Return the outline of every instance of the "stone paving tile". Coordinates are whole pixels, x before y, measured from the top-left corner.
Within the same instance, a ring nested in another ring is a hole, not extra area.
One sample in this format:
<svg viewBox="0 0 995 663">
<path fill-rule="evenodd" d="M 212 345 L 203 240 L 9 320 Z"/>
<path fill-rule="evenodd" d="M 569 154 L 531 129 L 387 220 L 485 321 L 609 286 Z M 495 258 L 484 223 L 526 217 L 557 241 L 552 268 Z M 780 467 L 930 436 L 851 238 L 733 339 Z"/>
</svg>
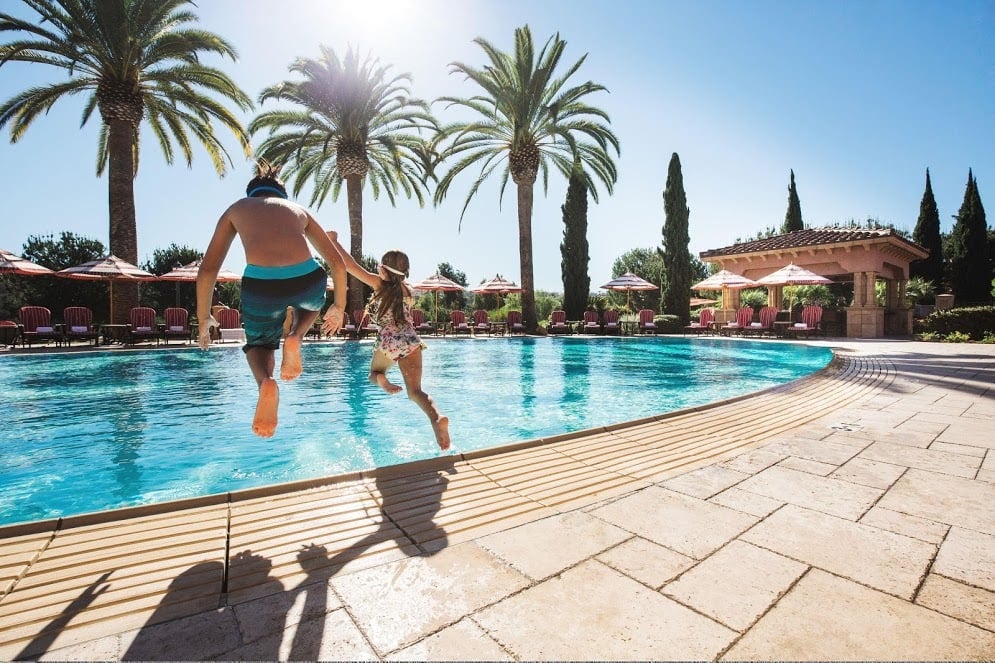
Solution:
<svg viewBox="0 0 995 663">
<path fill-rule="evenodd" d="M 683 575 L 677 580 L 664 586 L 661 592 L 737 631 L 743 632 L 783 594 L 808 569 L 806 565 L 741 541 L 733 541 Z"/>
<path fill-rule="evenodd" d="M 833 478 L 884 490 L 894 484 L 906 469 L 894 464 L 871 461 L 857 456 L 843 465 L 830 475 Z"/>
<path fill-rule="evenodd" d="M 995 436 L 991 432 L 991 426 L 962 419 L 958 419 L 951 424 L 936 438 L 942 442 L 967 445 L 991 449 L 995 449 Z"/>
<path fill-rule="evenodd" d="M 682 474 L 677 477 L 664 481 L 660 485 L 671 490 L 702 499 L 706 499 L 746 479 L 751 474 L 734 470 L 719 464 L 713 464 Z"/>
<path fill-rule="evenodd" d="M 116 634 L 65 647 L 53 649 L 38 657 L 38 661 L 108 661 L 120 659 L 121 646 L 121 637 Z"/>
<path fill-rule="evenodd" d="M 991 631 L 995 631 L 995 592 L 974 587 L 930 573 L 926 579 L 916 599 L 916 603 L 950 616 Z"/>
<path fill-rule="evenodd" d="M 407 648 L 401 650 L 390 656 L 385 660 L 406 661 L 513 661 L 513 657 L 491 638 L 475 623 L 470 618 L 466 618 L 434 634 Z"/>
<path fill-rule="evenodd" d="M 875 506 L 860 519 L 860 523 L 918 539 L 925 542 L 940 545 L 950 528 L 945 524 Z"/>
<path fill-rule="evenodd" d="M 995 536 L 956 527 L 953 527 L 942 544 L 932 568 L 932 572 L 991 591 L 995 591 Z"/>
<path fill-rule="evenodd" d="M 710 498 L 709 502 L 730 508 L 760 517 L 766 516 L 782 506 L 785 502 L 734 487 Z"/>
<path fill-rule="evenodd" d="M 343 605 L 327 583 L 314 583 L 309 585 L 238 604 L 233 607 L 240 630 L 242 642 L 251 642 L 278 632 L 292 625 L 317 618 Z"/>
<path fill-rule="evenodd" d="M 775 464 L 787 456 L 786 454 L 770 451 L 765 448 L 761 448 L 746 452 L 721 463 L 722 466 L 732 470 L 749 474 L 754 474 Z"/>
<path fill-rule="evenodd" d="M 377 656 L 343 608 L 297 623 L 286 630 L 238 647 L 223 654 L 223 660 L 246 661 L 298 660 L 307 661 L 325 660 L 348 661 L 375 660 Z"/>
<path fill-rule="evenodd" d="M 990 659 L 995 648 L 995 634 L 938 613 L 818 570 L 812 570 L 785 596 L 741 639 L 722 656 L 724 660 L 944 660 Z"/>
<path fill-rule="evenodd" d="M 919 416 L 920 413 L 917 413 L 908 420 L 896 427 L 896 431 L 904 431 L 917 434 L 930 435 L 934 437 L 938 436 L 948 427 L 947 423 L 936 422 L 924 419 Z"/>
<path fill-rule="evenodd" d="M 595 516 L 649 540 L 696 559 L 701 559 L 744 531 L 757 521 L 756 517 L 667 490 L 661 487 L 653 486 L 613 502 L 592 512 Z M 708 529 L 700 527 L 701 522 L 710 522 Z"/>
<path fill-rule="evenodd" d="M 598 555 L 596 559 L 626 575 L 654 589 L 658 589 L 671 580 L 695 565 L 696 561 L 692 558 L 669 549 L 640 537 L 636 536 Z"/>
<path fill-rule="evenodd" d="M 570 512 L 547 518 L 478 539 L 477 543 L 523 574 L 534 580 L 542 580 L 618 544 L 631 537 L 629 533 L 602 520 L 582 512 Z"/>
<path fill-rule="evenodd" d="M 767 469 L 740 484 L 740 488 L 791 504 L 821 511 L 828 514 L 855 520 L 865 513 L 883 492 L 877 489 L 831 478 L 826 478 L 777 466 Z"/>
<path fill-rule="evenodd" d="M 464 616 L 484 606 L 529 586 L 529 580 L 503 563 L 476 543 L 469 542 L 445 548 L 433 556 L 411 558 L 331 579 L 332 585 L 380 656 L 405 647 L 442 628 L 456 622 Z M 391 619 L 384 619 L 385 610 L 390 614 Z"/>
<path fill-rule="evenodd" d="M 121 635 L 121 651 L 118 657 L 122 660 L 159 660 L 163 661 L 198 660 L 216 658 L 240 645 L 238 628 L 233 611 L 229 607 L 145 627 Z"/>
<path fill-rule="evenodd" d="M 948 475 L 912 469 L 906 472 L 880 500 L 878 506 L 920 517 L 985 533 L 995 536 L 995 512 L 991 509 L 995 501 L 995 485 Z"/>
<path fill-rule="evenodd" d="M 809 440 L 797 439 L 795 440 L 778 442 L 767 446 L 765 450 L 775 453 L 782 453 L 786 456 L 791 456 L 834 465 L 838 466 L 846 462 L 857 454 L 851 445 L 842 444 L 828 440 L 815 441 Z"/>
<path fill-rule="evenodd" d="M 906 599 L 910 600 L 936 551 L 936 546 L 908 537 L 811 510 L 787 505 L 744 534 L 742 540 Z"/>
<path fill-rule="evenodd" d="M 988 450 L 987 448 L 958 444 L 953 444 L 945 442 L 936 441 L 928 447 L 930 450 L 961 454 L 980 458 L 984 458 Z"/>
<path fill-rule="evenodd" d="M 826 477 L 838 469 L 838 465 L 815 461 L 804 458 L 789 456 L 780 462 L 777 466 Z"/>
<path fill-rule="evenodd" d="M 968 478 L 973 478 L 981 464 L 980 458 L 931 449 L 922 449 L 891 443 L 877 442 L 860 452 L 860 457 L 867 460 L 892 463 L 896 465 Z"/>
<path fill-rule="evenodd" d="M 712 659 L 734 639 L 736 633 L 596 561 L 588 561 L 555 577 L 479 612 L 473 618 L 481 627 L 520 660 L 615 660 Z M 567 606 L 583 606 L 580 610 L 563 609 Z"/>
<path fill-rule="evenodd" d="M 872 442 L 888 442 L 912 447 L 927 448 L 937 437 L 930 433 L 923 433 L 896 428 L 882 426 L 876 421 L 872 423 L 864 422 L 865 426 L 859 433 L 854 432 L 835 435 L 831 438 L 833 442 L 842 443 L 843 437 L 849 437 L 862 442 L 862 446 L 866 446 Z"/>
</svg>

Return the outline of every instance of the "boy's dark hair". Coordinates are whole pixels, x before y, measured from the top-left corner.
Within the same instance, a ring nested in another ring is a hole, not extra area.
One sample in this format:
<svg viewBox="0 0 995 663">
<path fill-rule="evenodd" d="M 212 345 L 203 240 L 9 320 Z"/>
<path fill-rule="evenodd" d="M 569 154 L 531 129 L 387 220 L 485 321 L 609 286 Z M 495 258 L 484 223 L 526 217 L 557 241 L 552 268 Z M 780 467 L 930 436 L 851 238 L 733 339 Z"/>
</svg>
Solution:
<svg viewBox="0 0 995 663">
<path fill-rule="evenodd" d="M 277 195 L 283 198 L 288 198 L 286 189 L 282 181 L 279 177 L 280 167 L 269 163 L 264 159 L 260 159 L 256 165 L 256 176 L 250 180 L 246 188 L 246 197 L 255 197 L 267 195 Z"/>
</svg>

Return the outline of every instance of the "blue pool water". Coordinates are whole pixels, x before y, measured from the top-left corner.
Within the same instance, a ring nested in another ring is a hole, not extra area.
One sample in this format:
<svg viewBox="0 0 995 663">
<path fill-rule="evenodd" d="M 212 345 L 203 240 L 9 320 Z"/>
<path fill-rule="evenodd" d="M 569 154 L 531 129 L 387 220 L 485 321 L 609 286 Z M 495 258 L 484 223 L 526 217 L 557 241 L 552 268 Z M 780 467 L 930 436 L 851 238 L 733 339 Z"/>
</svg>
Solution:
<svg viewBox="0 0 995 663">
<path fill-rule="evenodd" d="M 305 373 L 299 380 L 281 385 L 280 423 L 275 437 L 261 440 L 250 431 L 257 390 L 238 346 L 214 347 L 207 353 L 196 349 L 7 356 L 0 359 L 4 426 L 0 430 L 0 525 L 229 491 L 427 458 L 439 454 L 426 416 L 403 395 L 389 396 L 366 382 L 371 342 L 304 344 Z M 450 419 L 454 451 L 459 452 L 620 422 L 745 394 L 794 379 L 824 367 L 832 357 L 829 349 L 781 343 L 679 338 L 568 338 L 429 341 L 423 385 Z M 396 368 L 389 375 L 399 383 L 401 379 Z"/>
</svg>

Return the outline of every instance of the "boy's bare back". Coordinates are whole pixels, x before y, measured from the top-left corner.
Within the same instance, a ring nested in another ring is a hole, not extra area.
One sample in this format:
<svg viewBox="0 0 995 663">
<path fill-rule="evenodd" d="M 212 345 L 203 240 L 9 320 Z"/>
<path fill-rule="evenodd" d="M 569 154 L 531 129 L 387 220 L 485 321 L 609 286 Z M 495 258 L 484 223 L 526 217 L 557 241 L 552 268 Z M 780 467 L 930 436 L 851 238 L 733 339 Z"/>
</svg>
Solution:
<svg viewBox="0 0 995 663">
<path fill-rule="evenodd" d="M 260 266 L 279 266 L 299 263 L 311 258 L 312 254 L 306 239 L 307 225 L 313 221 L 307 210 L 295 203 L 276 197 L 241 198 L 229 207 L 220 218 L 222 223 L 228 222 L 239 236 L 244 250 L 247 263 Z"/>
</svg>

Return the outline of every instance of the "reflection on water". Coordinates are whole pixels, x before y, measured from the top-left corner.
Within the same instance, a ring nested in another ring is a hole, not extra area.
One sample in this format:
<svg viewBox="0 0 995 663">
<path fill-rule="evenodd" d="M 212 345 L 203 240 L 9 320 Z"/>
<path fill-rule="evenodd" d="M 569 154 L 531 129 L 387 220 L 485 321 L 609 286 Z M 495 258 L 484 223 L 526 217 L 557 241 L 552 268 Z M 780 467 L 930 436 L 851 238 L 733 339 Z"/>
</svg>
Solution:
<svg viewBox="0 0 995 663">
<path fill-rule="evenodd" d="M 157 351 L 7 356 L 0 359 L 0 380 L 4 385 L 4 425 L 0 430 L 0 523 L 17 522 L 228 491 L 409 461 L 439 454 L 431 429 L 421 410 L 402 393 L 390 396 L 366 380 L 373 341 L 304 344 L 305 373 L 296 381 L 281 384 L 279 427 L 274 438 L 260 439 L 250 432 L 257 390 L 240 349 L 233 345 L 202 352 L 194 348 Z M 424 355 L 423 386 L 449 418 L 455 453 L 625 421 L 744 394 L 797 378 L 825 366 L 831 356 L 829 349 L 770 342 L 731 342 L 723 339 L 558 337 L 466 340 L 431 339 Z M 400 383 L 399 370 L 393 367 L 390 378 Z"/>
</svg>

